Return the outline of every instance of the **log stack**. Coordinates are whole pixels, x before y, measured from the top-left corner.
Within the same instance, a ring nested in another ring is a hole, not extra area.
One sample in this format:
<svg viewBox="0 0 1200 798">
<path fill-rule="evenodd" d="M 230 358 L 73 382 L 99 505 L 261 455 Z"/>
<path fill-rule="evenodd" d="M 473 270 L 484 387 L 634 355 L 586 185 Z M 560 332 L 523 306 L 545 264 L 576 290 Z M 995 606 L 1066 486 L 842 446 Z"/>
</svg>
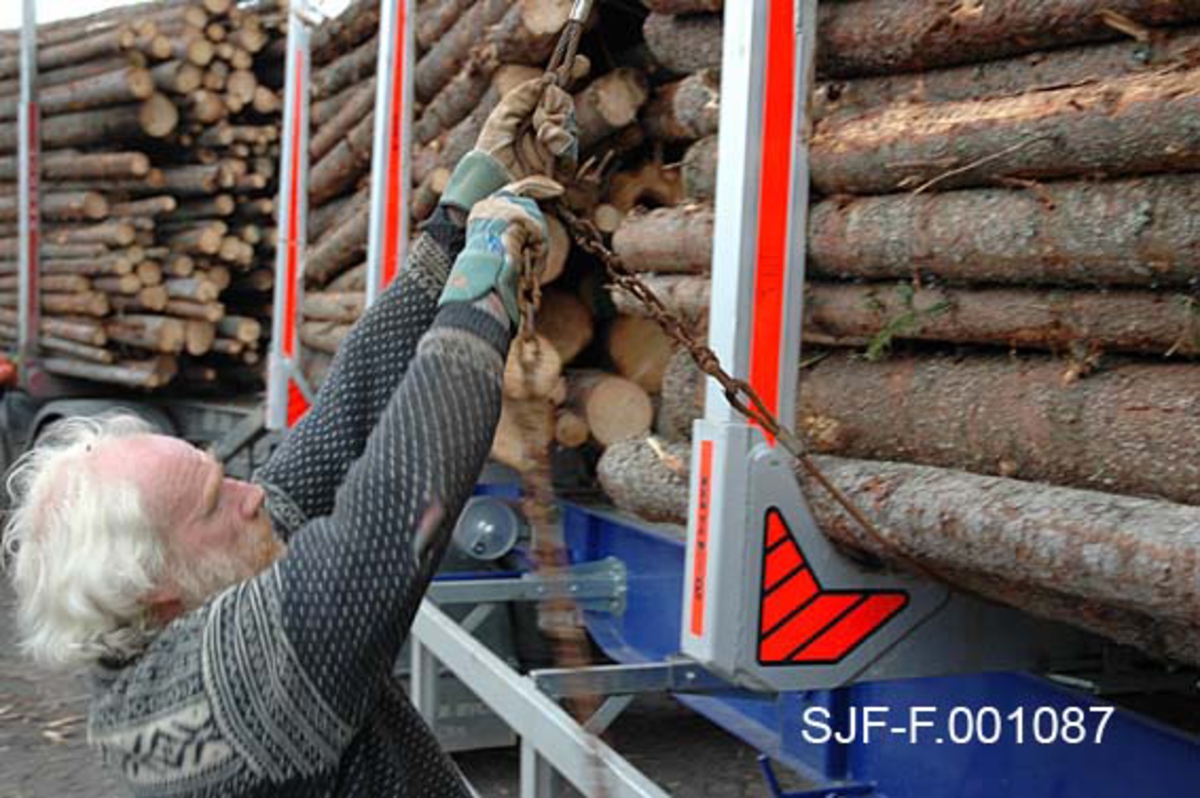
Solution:
<svg viewBox="0 0 1200 798">
<path fill-rule="evenodd" d="M 268 330 L 275 224 L 273 217 L 279 147 L 279 65 L 273 44 L 283 40 L 285 15 L 273 0 L 237 5 L 231 0 L 173 0 L 119 7 L 85 17 L 43 24 L 38 29 L 38 98 L 41 114 L 41 365 L 61 375 L 138 389 L 222 384 L 225 389 L 261 383 L 263 331 Z M 12 342 L 17 325 L 16 128 L 19 40 L 15 33 L 0 34 L 0 336 Z"/>
<path fill-rule="evenodd" d="M 1200 72 L 1196 68 L 1200 7 L 1188 2 L 1075 2 L 956 4 L 891 0 L 849 0 L 821 5 L 804 325 L 805 355 L 796 410 L 797 424 L 835 485 L 850 494 L 885 533 L 885 544 L 870 538 L 812 483 L 807 491 L 826 534 L 898 565 L 913 559 L 965 589 L 1097 632 L 1159 657 L 1200 664 L 1200 410 L 1200 157 Z M 642 130 L 669 154 L 682 145 L 678 194 L 667 179 L 628 204 L 609 180 L 609 196 L 593 217 L 625 260 L 701 333 L 706 328 L 718 139 L 721 0 L 645 0 L 644 42 L 663 71 L 642 116 Z M 667 367 L 653 437 L 610 445 L 598 463 L 598 478 L 616 504 L 653 521 L 686 521 L 690 423 L 703 412 L 703 378 L 685 353 L 675 353 Z M 626 294 L 611 296 L 622 314 L 643 312 Z"/>
</svg>

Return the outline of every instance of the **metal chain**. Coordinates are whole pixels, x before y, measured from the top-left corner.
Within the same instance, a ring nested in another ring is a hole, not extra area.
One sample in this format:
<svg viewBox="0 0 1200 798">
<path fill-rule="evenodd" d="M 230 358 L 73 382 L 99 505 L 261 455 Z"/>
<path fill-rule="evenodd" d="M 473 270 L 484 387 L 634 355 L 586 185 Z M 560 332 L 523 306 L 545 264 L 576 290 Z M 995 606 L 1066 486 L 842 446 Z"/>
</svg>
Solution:
<svg viewBox="0 0 1200 798">
<path fill-rule="evenodd" d="M 849 497 L 828 479 L 815 464 L 799 437 L 789 428 L 781 424 L 748 382 L 734 377 L 723 369 L 716 354 L 707 346 L 697 341 L 682 318 L 673 312 L 606 246 L 598 229 L 589 221 L 580 218 L 562 203 L 557 203 L 556 209 L 578 246 L 601 261 L 613 283 L 637 299 L 646 309 L 648 313 L 676 343 L 686 348 L 699 369 L 722 387 L 726 401 L 738 412 L 777 440 L 782 447 L 794 457 L 802 468 L 815 479 L 864 530 L 888 549 L 896 549 L 896 544 L 885 537 Z"/>
</svg>

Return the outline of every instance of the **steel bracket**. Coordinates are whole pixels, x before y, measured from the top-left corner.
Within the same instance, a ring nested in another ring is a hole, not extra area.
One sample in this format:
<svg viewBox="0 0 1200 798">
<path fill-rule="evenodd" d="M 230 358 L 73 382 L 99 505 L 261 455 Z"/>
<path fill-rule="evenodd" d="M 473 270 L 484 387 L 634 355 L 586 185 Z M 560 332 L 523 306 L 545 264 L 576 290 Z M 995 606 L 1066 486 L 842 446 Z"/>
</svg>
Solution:
<svg viewBox="0 0 1200 798">
<path fill-rule="evenodd" d="M 625 565 L 618 558 L 610 557 L 605 559 L 561 568 L 547 569 L 515 578 L 443 580 L 431 584 L 427 597 L 437 604 L 472 604 L 517 601 L 540 601 L 549 599 L 566 598 L 574 600 L 582 610 L 605 612 L 617 615 L 623 614 L 626 606 L 627 574 Z"/>
<path fill-rule="evenodd" d="M 531 671 L 530 676 L 541 690 L 552 697 L 561 698 L 585 695 L 599 695 L 612 696 L 662 692 L 683 693 L 737 691 L 737 687 L 707 670 L 693 660 L 682 657 L 661 662 L 606 665 L 578 668 L 546 669 Z"/>
</svg>

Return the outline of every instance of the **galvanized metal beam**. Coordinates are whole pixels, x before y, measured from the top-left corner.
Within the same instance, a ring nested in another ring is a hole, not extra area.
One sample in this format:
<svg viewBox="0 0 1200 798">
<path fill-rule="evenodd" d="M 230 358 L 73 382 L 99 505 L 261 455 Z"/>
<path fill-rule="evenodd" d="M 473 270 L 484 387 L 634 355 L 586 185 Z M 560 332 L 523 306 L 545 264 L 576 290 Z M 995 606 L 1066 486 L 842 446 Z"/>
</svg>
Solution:
<svg viewBox="0 0 1200 798">
<path fill-rule="evenodd" d="M 24 382 L 29 376 L 28 364 L 36 353 L 40 312 L 38 281 L 39 272 L 40 196 L 40 164 L 39 113 L 36 98 L 37 69 L 36 50 L 36 0 L 23 0 L 20 45 L 20 98 L 18 110 L 18 173 L 19 262 L 18 331 L 17 353 L 21 366 L 20 377 Z"/>
<path fill-rule="evenodd" d="M 607 745 L 586 732 L 564 709 L 539 690 L 531 679 L 518 674 L 480 642 L 465 632 L 448 616 L 429 601 L 424 601 L 413 626 L 413 636 L 523 738 L 530 748 L 531 765 L 536 763 L 536 754 L 586 796 L 606 796 L 610 798 L 668 798 L 668 794 Z"/>
</svg>

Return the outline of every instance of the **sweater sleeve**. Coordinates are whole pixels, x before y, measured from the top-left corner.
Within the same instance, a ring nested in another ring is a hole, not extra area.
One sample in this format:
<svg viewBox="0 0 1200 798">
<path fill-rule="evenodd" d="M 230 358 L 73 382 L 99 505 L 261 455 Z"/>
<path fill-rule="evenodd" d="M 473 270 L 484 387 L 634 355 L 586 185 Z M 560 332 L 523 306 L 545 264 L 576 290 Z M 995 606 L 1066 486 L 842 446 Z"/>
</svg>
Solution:
<svg viewBox="0 0 1200 798">
<path fill-rule="evenodd" d="M 429 332 L 422 337 L 405 376 L 386 404 L 360 455 L 351 463 L 326 515 L 312 518 L 292 539 L 287 553 L 264 573 L 215 599 L 205 633 L 206 682 L 228 738 L 279 778 L 332 765 L 367 716 L 380 679 L 389 675 L 427 587 L 447 546 L 457 515 L 470 495 L 490 449 L 500 411 L 503 367 L 511 333 L 508 325 L 475 305 L 452 304 L 440 309 Z"/>
<path fill-rule="evenodd" d="M 367 439 L 404 376 L 420 339 L 435 317 L 439 297 L 453 261 L 464 245 L 464 226 L 451 218 L 445 208 L 438 208 L 413 246 L 404 270 L 356 324 L 339 349 L 313 406 L 252 479 L 266 491 L 268 509 L 279 536 L 287 540 L 310 519 L 329 514 L 333 506 L 334 492 L 353 462 L 361 455 Z"/>
</svg>

